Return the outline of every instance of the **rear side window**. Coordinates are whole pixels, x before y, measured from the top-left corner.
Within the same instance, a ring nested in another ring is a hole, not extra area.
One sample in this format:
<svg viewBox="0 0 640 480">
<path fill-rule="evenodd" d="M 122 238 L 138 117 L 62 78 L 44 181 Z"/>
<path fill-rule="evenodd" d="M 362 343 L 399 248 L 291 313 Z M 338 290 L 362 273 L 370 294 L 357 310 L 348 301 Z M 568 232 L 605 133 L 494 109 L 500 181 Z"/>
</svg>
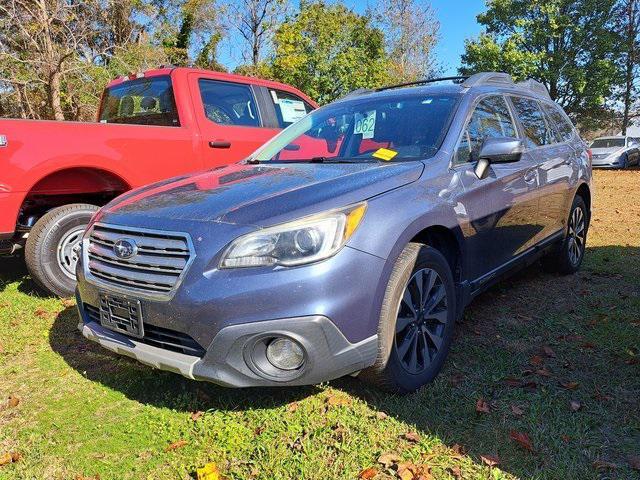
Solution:
<svg viewBox="0 0 640 480">
<path fill-rule="evenodd" d="M 570 141 L 573 137 L 573 126 L 570 121 L 562 111 L 561 113 L 560 107 L 555 104 L 542 103 L 543 109 L 554 125 L 559 136 L 558 142 Z"/>
<path fill-rule="evenodd" d="M 130 80 L 106 89 L 99 118 L 101 123 L 112 123 L 146 125 L 163 126 L 179 126 L 179 121 L 176 109 L 170 76 L 157 76 Z"/>
<path fill-rule="evenodd" d="M 297 96 L 291 93 L 278 90 L 270 89 L 270 95 L 274 105 L 278 122 L 280 128 L 285 128 L 297 121 L 313 110 L 313 107 Z"/>
<path fill-rule="evenodd" d="M 537 101 L 532 99 L 520 97 L 512 97 L 513 104 L 524 130 L 525 136 L 525 142 L 528 147 L 533 147 L 546 145 L 554 143 L 554 132 L 546 121 L 543 113 Z"/>
<path fill-rule="evenodd" d="M 203 104 L 205 116 L 210 120 L 221 125 L 229 125 L 259 127 L 261 126 L 255 99 L 252 91 L 249 85 L 239 84 L 228 82 L 204 79 L 200 79 L 198 83 Z"/>
<path fill-rule="evenodd" d="M 454 163 L 459 164 L 474 161 L 477 154 L 478 154 L 483 141 L 487 138 L 508 137 L 517 137 L 517 133 L 506 102 L 502 96 L 491 96 L 483 99 L 476 106 L 467 126 L 464 131 L 456 152 Z"/>
</svg>

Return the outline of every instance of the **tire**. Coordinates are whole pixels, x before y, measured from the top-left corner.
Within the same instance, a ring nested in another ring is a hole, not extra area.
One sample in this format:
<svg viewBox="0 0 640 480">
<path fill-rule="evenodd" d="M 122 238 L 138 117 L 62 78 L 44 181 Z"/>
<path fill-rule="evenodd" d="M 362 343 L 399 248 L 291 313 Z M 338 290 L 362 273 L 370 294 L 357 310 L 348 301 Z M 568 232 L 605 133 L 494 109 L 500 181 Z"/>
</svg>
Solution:
<svg viewBox="0 0 640 480">
<path fill-rule="evenodd" d="M 73 257 L 73 247 L 79 244 L 83 232 L 90 219 L 99 207 L 88 204 L 70 204 L 60 207 L 54 208 L 38 220 L 29 233 L 25 247 L 25 259 L 28 270 L 37 286 L 47 293 L 62 297 L 73 296 L 75 287 L 75 265 L 78 259 Z"/>
<path fill-rule="evenodd" d="M 628 168 L 629 166 L 628 154 L 624 154 L 622 158 L 622 164 L 620 168 L 623 169 L 623 170 Z"/>
<path fill-rule="evenodd" d="M 542 258 L 542 264 L 545 271 L 566 275 L 575 273 L 580 269 L 584 256 L 590 217 L 584 201 L 581 196 L 575 196 L 570 212 L 567 224 L 567 231 L 564 239 L 559 249 Z M 578 226 L 574 225 L 578 220 Z"/>
<path fill-rule="evenodd" d="M 378 330 L 378 353 L 375 363 L 360 374 L 360 378 L 380 388 L 394 393 L 403 394 L 412 392 L 434 379 L 442 367 L 451 343 L 457 308 L 453 276 L 446 258 L 437 249 L 416 243 L 409 243 L 402 252 L 394 265 L 385 293 L 380 315 Z M 423 286 L 432 285 L 426 296 L 427 308 L 421 309 L 423 314 L 412 315 L 409 301 L 413 304 L 414 311 L 417 303 L 412 292 L 417 295 L 417 284 L 421 277 Z M 430 306 L 438 298 L 438 294 L 444 294 L 444 298 Z M 415 357 L 415 367 L 412 371 L 411 364 Z M 422 362 L 419 352 L 422 348 Z M 407 343 L 411 345 L 407 350 Z"/>
</svg>

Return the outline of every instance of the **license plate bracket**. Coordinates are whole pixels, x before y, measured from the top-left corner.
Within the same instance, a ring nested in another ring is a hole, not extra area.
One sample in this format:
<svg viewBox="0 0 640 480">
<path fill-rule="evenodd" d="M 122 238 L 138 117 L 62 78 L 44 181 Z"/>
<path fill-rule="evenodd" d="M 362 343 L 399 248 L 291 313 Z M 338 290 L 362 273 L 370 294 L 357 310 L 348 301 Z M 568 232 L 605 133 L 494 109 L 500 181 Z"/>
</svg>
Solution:
<svg viewBox="0 0 640 480">
<path fill-rule="evenodd" d="M 104 294 L 100 294 L 100 319 L 101 325 L 112 330 L 138 338 L 142 338 L 144 334 L 142 311 L 140 301 L 123 297 L 118 297 Z"/>
</svg>

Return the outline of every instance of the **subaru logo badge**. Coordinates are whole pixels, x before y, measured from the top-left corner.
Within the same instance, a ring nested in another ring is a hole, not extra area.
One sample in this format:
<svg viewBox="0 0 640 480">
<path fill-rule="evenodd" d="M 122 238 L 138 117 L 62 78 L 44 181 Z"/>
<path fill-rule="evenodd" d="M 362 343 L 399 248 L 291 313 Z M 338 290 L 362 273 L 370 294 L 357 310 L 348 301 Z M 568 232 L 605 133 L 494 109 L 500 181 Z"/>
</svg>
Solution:
<svg viewBox="0 0 640 480">
<path fill-rule="evenodd" d="M 121 259 L 128 259 L 136 255 L 138 249 L 136 244 L 134 240 L 125 238 L 121 238 L 116 241 L 113 246 L 113 250 L 116 256 Z"/>
</svg>

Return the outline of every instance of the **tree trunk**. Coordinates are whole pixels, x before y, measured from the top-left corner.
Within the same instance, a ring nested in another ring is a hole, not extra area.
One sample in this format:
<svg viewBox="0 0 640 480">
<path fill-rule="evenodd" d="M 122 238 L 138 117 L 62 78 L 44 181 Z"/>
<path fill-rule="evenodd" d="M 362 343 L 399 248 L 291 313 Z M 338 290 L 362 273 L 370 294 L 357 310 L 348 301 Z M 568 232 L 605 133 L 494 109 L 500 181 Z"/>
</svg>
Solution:
<svg viewBox="0 0 640 480">
<path fill-rule="evenodd" d="M 636 20 L 637 12 L 635 6 L 635 0 L 627 0 L 626 11 L 626 37 L 627 43 L 625 63 L 625 89 L 623 99 L 624 103 L 624 107 L 621 131 L 622 135 L 626 135 L 630 120 L 630 112 L 632 100 L 632 96 L 634 85 L 633 83 L 634 79 L 633 77 L 636 57 L 636 38 L 638 33 L 636 30 Z"/>
<path fill-rule="evenodd" d="M 54 119 L 60 121 L 64 120 L 64 115 L 61 103 L 61 83 L 60 72 L 55 71 L 50 74 L 49 85 L 49 105 L 53 115 Z"/>
</svg>

